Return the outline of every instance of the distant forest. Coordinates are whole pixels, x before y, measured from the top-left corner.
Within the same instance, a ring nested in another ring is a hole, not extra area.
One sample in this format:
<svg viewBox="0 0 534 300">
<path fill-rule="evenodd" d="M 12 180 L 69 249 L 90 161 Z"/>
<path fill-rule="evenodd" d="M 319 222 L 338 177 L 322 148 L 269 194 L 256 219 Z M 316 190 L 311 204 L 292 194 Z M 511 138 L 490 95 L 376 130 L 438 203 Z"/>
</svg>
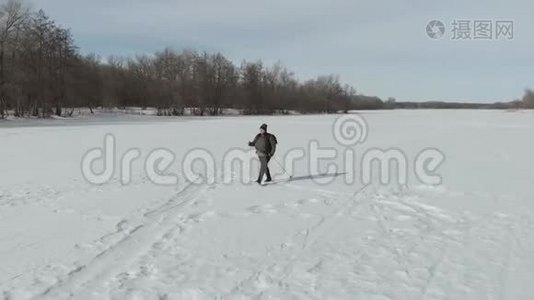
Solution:
<svg viewBox="0 0 534 300">
<path fill-rule="evenodd" d="M 19 117 L 30 117 L 71 116 L 75 108 L 88 107 L 91 111 L 95 108 L 153 107 L 157 109 L 158 115 L 182 115 L 187 107 L 196 115 L 218 115 L 228 108 L 238 109 L 245 114 L 270 114 L 294 111 L 301 113 L 325 113 L 346 112 L 350 110 L 416 108 L 534 108 L 534 93 L 527 90 L 524 99 L 506 103 L 486 104 L 474 104 L 435 102 L 418 103 L 412 102 L 396 102 L 392 97 L 384 102 L 381 98 L 358 94 L 353 86 L 342 84 L 336 75 L 323 75 L 311 80 L 301 81 L 289 70 L 280 63 L 268 67 L 260 61 L 244 61 L 237 65 L 222 54 L 182 50 L 165 49 L 152 55 L 139 55 L 135 57 L 109 57 L 105 61 L 96 55 L 82 55 L 76 46 L 70 30 L 60 26 L 48 17 L 43 10 L 32 12 L 22 0 L 7 0 L 0 5 L 0 118 L 4 118 L 9 114 Z"/>
</svg>

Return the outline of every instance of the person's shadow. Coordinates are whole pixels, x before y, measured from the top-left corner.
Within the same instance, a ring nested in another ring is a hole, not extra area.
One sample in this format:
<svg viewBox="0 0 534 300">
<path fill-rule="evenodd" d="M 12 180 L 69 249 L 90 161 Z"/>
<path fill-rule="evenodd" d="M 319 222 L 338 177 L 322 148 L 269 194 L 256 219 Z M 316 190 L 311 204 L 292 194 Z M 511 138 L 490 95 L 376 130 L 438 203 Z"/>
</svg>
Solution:
<svg viewBox="0 0 534 300">
<path fill-rule="evenodd" d="M 344 173 L 325 173 L 313 175 L 295 176 L 294 175 L 291 179 L 291 181 L 308 180 L 323 178 L 336 177 L 341 176 L 347 174 L 347 172 L 342 172 Z"/>
<path fill-rule="evenodd" d="M 343 172 L 341 173 L 335 172 L 337 173 L 324 173 L 312 175 L 294 176 L 293 176 L 288 179 L 283 180 L 279 181 L 274 181 L 270 184 L 276 184 L 282 182 L 290 182 L 297 181 L 310 180 L 324 178 L 331 178 L 341 176 L 347 174 L 347 172 Z"/>
</svg>

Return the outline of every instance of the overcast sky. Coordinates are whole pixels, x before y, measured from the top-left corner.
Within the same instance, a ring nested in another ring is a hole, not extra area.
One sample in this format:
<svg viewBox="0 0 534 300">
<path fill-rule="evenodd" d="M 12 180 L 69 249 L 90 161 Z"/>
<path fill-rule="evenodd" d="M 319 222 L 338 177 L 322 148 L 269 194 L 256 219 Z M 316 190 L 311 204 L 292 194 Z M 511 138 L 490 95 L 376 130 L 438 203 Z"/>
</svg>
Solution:
<svg viewBox="0 0 534 300">
<path fill-rule="evenodd" d="M 112 55 L 133 55 L 137 53 L 151 53 L 169 46 L 176 49 L 189 48 L 204 51 L 220 52 L 238 63 L 243 59 L 252 60 L 260 59 L 269 64 L 280 60 L 301 79 L 308 79 L 320 74 L 338 74 L 343 82 L 354 85 L 360 93 L 407 101 L 435 100 L 491 102 L 512 100 L 521 97 L 525 88 L 534 87 L 534 2 L 530 0 L 497 1 L 491 0 L 455 0 L 441 1 L 419 0 L 262 0 L 151 0 L 30 0 L 34 9 L 41 8 L 61 25 L 71 29 L 77 44 L 83 53 L 95 53 L 105 57 Z M 493 20 L 493 37 L 489 40 L 453 40 L 453 20 Z M 514 20 L 514 39 L 495 39 L 495 22 L 501 20 Z M 431 39 L 426 35 L 427 22 L 436 19 L 445 23 L 445 36 L 440 39 Z"/>
</svg>

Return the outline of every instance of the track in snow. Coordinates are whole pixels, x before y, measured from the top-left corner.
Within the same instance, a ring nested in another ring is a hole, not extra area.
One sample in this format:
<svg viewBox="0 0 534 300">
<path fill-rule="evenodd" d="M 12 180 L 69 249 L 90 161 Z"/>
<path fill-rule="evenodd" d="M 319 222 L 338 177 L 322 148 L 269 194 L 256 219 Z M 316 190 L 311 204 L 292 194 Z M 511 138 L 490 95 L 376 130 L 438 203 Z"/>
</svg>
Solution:
<svg viewBox="0 0 534 300">
<path fill-rule="evenodd" d="M 70 296 L 83 295 L 89 295 L 94 291 L 105 281 L 130 264 L 140 255 L 146 252 L 154 243 L 163 238 L 163 236 L 169 229 L 179 227 L 180 219 L 180 209 L 195 200 L 208 186 L 189 183 L 177 194 L 165 204 L 155 209 L 144 214 L 144 218 L 141 224 L 127 231 L 123 238 L 96 256 L 89 263 L 82 265 L 68 273 L 68 276 L 42 293 L 36 298 L 47 297 L 45 298 L 56 299 Z"/>
</svg>

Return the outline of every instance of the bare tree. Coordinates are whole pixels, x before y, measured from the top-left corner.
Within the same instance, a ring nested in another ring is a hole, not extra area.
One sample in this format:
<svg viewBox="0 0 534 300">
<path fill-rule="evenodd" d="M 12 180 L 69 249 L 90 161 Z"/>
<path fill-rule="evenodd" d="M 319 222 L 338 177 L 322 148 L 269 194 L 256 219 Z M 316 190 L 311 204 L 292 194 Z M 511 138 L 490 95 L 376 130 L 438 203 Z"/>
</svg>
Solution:
<svg viewBox="0 0 534 300">
<path fill-rule="evenodd" d="M 264 80 L 265 80 L 263 63 L 260 61 L 252 63 L 250 62 L 243 62 L 241 69 L 242 77 L 242 85 L 247 104 L 246 113 L 252 114 L 261 113 L 267 113 L 268 111 L 264 95 Z"/>
<path fill-rule="evenodd" d="M 524 108 L 534 108 L 534 91 L 527 89 L 525 92 L 525 94 L 522 100 Z"/>
<path fill-rule="evenodd" d="M 19 30 L 20 30 L 23 23 L 26 19 L 29 11 L 20 0 L 8 0 L 7 2 L 0 5 L 0 118 L 4 118 L 6 109 L 7 96 L 6 89 L 6 51 L 8 46 L 12 46 Z"/>
</svg>

